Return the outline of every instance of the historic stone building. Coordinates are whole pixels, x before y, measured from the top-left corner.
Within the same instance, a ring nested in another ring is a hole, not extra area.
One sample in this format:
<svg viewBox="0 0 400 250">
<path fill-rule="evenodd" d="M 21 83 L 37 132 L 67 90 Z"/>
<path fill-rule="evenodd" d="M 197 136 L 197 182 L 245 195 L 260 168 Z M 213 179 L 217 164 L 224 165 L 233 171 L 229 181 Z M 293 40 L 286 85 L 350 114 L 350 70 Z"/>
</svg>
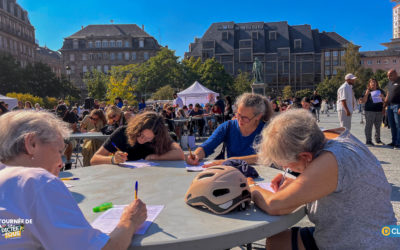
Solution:
<svg viewBox="0 0 400 250">
<path fill-rule="evenodd" d="M 335 75 L 338 69 L 344 66 L 343 58 L 346 45 L 350 42 L 334 32 L 320 32 L 316 29 L 312 29 L 310 25 L 288 25 L 286 21 L 266 23 L 262 22 L 241 23 L 227 22 L 213 23 L 201 38 L 195 38 L 194 42 L 189 45 L 189 52 L 185 52 L 185 58 L 193 57 L 205 60 L 213 57 L 223 65 L 228 73 L 235 76 L 241 71 L 251 72 L 254 60 L 256 56 L 263 64 L 263 78 L 268 87 L 275 91 L 281 91 L 286 85 L 290 85 L 295 90 L 307 88 L 312 89 L 326 77 Z"/>
<path fill-rule="evenodd" d="M 393 20 L 392 24 L 393 28 L 393 37 L 390 42 L 382 43 L 383 47 L 384 46 L 388 48 L 384 50 L 374 51 L 368 51 L 360 52 L 361 59 L 360 62 L 363 67 L 372 69 L 374 72 L 379 69 L 387 71 L 393 68 L 400 72 L 400 3 L 393 8 L 392 16 Z"/>
<path fill-rule="evenodd" d="M 61 54 L 59 52 L 51 50 L 46 47 L 37 47 L 36 50 L 35 57 L 35 61 L 37 62 L 41 62 L 47 64 L 51 69 L 53 73 L 57 75 L 57 77 L 61 77 L 61 74 L 65 74 L 65 69 L 62 62 L 61 58 Z"/>
<path fill-rule="evenodd" d="M 84 74 L 94 69 L 106 73 L 114 66 L 124 65 L 136 63 L 141 63 L 153 56 L 160 50 L 160 46 L 155 38 L 151 36 L 144 31 L 144 27 L 140 28 L 135 24 L 112 24 L 108 25 L 91 25 L 84 27 L 79 31 L 72 35 L 64 39 L 64 43 L 61 51 L 64 68 L 67 68 L 67 74 L 70 73 L 70 79 L 74 82 L 76 86 L 82 90 L 86 88 L 82 80 Z"/>
<path fill-rule="evenodd" d="M 0 0 L 0 53 L 3 52 L 12 55 L 24 67 L 28 63 L 34 61 L 35 50 L 37 46 L 35 42 L 35 31 L 29 20 L 27 11 L 22 8 L 16 2 L 16 0 Z"/>
</svg>

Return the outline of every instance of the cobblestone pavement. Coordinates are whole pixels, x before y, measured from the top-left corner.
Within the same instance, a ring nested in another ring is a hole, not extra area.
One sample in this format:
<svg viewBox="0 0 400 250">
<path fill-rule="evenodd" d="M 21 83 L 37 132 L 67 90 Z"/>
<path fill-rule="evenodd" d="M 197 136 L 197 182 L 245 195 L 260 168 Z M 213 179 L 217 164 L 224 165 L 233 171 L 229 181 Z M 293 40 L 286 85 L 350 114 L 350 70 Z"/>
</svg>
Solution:
<svg viewBox="0 0 400 250">
<path fill-rule="evenodd" d="M 369 147 L 370 151 L 374 154 L 381 163 L 387 178 L 392 187 L 392 192 L 391 199 L 397 220 L 400 222 L 400 150 L 395 150 L 386 146 L 372 146 L 374 147 Z M 352 126 L 351 133 L 364 143 L 366 141 L 364 132 L 365 122 L 365 118 L 363 124 L 361 124 L 361 113 L 354 113 L 352 119 Z M 325 114 L 321 114 L 319 126 L 326 129 L 336 128 L 339 127 L 339 122 L 337 113 L 331 113 L 329 117 Z M 389 129 L 385 127 L 381 127 L 381 140 L 385 143 L 391 143 L 391 134 Z M 252 243 L 253 249 L 265 249 L 265 239 Z M 305 218 L 295 225 L 298 226 L 312 226 L 313 224 L 306 218 Z M 220 149 L 216 149 L 216 153 L 208 157 L 209 160 L 212 160 Z M 235 247 L 234 250 L 242 249 L 246 249 L 244 246 L 242 247 Z M 373 137 L 375 132 L 373 131 Z"/>
</svg>

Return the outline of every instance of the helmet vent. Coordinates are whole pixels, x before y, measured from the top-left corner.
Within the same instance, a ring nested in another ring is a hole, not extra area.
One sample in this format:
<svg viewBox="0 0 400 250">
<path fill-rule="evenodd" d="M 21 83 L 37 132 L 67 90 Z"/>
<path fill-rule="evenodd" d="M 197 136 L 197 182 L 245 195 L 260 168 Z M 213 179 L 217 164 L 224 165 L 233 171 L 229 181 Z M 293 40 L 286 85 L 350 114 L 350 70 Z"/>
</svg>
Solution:
<svg viewBox="0 0 400 250">
<path fill-rule="evenodd" d="M 230 192 L 229 189 L 218 189 L 213 191 L 213 195 L 217 197 L 228 194 Z"/>
<path fill-rule="evenodd" d="M 187 201 L 188 200 L 190 199 L 192 195 L 190 193 L 187 197 Z"/>
<path fill-rule="evenodd" d="M 214 169 L 221 170 L 225 170 L 223 168 L 217 167 L 211 167 L 207 169 Z"/>
<path fill-rule="evenodd" d="M 246 187 L 246 183 L 242 183 L 241 182 L 240 187 L 244 188 L 242 187 Z"/>
<path fill-rule="evenodd" d="M 214 173 L 206 173 L 198 177 L 198 180 L 210 177 L 214 176 Z"/>
</svg>

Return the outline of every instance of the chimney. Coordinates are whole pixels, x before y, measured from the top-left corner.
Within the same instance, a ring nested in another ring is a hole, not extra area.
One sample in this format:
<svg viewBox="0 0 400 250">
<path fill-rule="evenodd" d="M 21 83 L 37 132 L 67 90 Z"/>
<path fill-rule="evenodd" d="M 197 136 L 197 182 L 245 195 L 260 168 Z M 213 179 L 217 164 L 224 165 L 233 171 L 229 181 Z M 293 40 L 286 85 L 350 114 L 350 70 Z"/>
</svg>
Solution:
<svg viewBox="0 0 400 250">
<path fill-rule="evenodd" d="M 85 26 L 81 26 L 82 31 L 84 27 Z"/>
<path fill-rule="evenodd" d="M 144 24 L 142 24 L 142 29 L 144 32 Z"/>
</svg>

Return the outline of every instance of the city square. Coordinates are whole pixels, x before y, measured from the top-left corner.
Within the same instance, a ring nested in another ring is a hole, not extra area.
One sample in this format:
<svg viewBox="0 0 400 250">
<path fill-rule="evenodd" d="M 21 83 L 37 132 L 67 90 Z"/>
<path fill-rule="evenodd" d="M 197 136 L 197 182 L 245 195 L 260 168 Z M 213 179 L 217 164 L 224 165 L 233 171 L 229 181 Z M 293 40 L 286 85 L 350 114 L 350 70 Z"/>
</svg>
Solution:
<svg viewBox="0 0 400 250">
<path fill-rule="evenodd" d="M 0 249 L 314 249 L 400 249 L 400 43 L 400 0 L 337 1 L 334 5 L 317 1 L 300 2 L 258 1 L 250 3 L 205 1 L 200 3 L 156 0 L 151 2 L 91 0 L 85 1 L 56 1 L 0 0 Z"/>
</svg>

